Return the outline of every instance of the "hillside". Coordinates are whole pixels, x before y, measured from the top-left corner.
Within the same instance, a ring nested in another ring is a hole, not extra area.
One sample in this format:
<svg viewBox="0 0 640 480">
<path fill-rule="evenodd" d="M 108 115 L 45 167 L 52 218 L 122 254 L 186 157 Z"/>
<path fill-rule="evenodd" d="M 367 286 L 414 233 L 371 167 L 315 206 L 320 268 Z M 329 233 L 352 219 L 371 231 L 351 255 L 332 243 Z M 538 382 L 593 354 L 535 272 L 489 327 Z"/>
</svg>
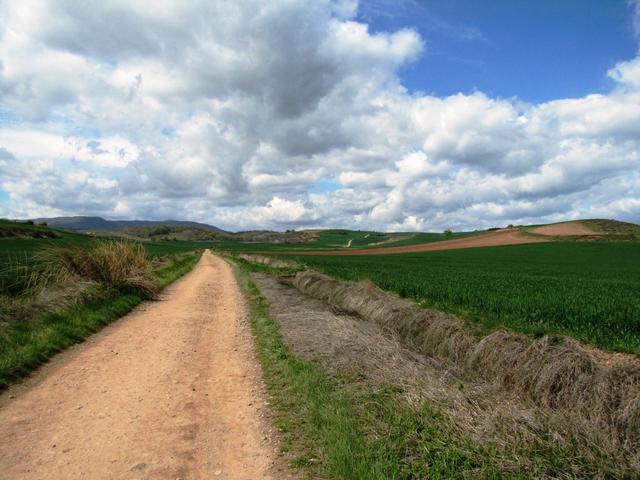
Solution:
<svg viewBox="0 0 640 480">
<path fill-rule="evenodd" d="M 229 232 L 212 225 L 197 222 L 173 220 L 152 221 L 148 220 L 107 220 L 101 217 L 85 216 L 71 216 L 69 217 L 37 218 L 30 221 L 36 224 L 45 223 L 51 227 L 74 231 L 87 232 L 107 233 L 145 240 L 217 241 L 232 241 L 254 243 L 258 242 L 267 243 L 303 243 L 311 241 L 317 236 L 313 233 L 308 231 L 296 231 L 278 232 L 263 230 L 236 232 Z"/>
<path fill-rule="evenodd" d="M 578 240 L 600 240 L 623 241 L 635 241 L 640 240 L 640 225 L 632 223 L 609 219 L 583 219 L 581 220 L 568 221 L 544 225 L 529 226 L 523 228 L 529 233 L 553 237 L 567 237 L 574 238 Z"/>
<path fill-rule="evenodd" d="M 0 220 L 0 238 L 31 239 L 60 238 L 60 233 L 44 225 L 37 225 L 30 223 L 22 223 L 5 220 Z"/>
<path fill-rule="evenodd" d="M 174 226 L 187 227 L 191 227 L 213 232 L 228 233 L 217 227 L 203 223 L 187 221 L 167 220 L 160 221 L 138 220 L 107 220 L 100 217 L 84 216 L 72 216 L 70 217 L 64 217 L 42 218 L 32 219 L 36 223 L 47 223 L 49 226 L 71 230 L 81 231 L 110 232 L 139 227 Z"/>
<path fill-rule="evenodd" d="M 598 232 L 621 239 L 625 237 L 636 240 L 640 239 L 640 225 L 633 223 L 607 219 L 590 219 L 581 221 L 585 225 L 595 231 Z"/>
<path fill-rule="evenodd" d="M 214 241 L 257 243 L 303 243 L 311 241 L 315 238 L 313 234 L 303 231 L 276 232 L 272 231 L 250 231 L 234 233 L 216 230 L 212 230 L 190 225 L 175 225 L 159 224 L 148 226 L 138 226 L 116 230 L 115 233 L 139 239 L 162 240 Z"/>
</svg>

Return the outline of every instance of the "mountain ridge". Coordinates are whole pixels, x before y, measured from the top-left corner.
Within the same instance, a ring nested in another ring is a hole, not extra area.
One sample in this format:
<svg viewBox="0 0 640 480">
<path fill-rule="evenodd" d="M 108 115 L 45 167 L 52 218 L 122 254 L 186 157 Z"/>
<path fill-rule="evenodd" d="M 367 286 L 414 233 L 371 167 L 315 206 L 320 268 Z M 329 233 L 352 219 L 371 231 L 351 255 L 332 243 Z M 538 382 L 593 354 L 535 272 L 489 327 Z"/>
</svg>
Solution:
<svg viewBox="0 0 640 480">
<path fill-rule="evenodd" d="M 109 220 L 96 216 L 70 216 L 64 217 L 35 218 L 30 220 L 36 223 L 46 223 L 50 226 L 69 230 L 80 231 L 90 231 L 101 232 L 116 231 L 129 228 L 141 227 L 166 226 L 194 227 L 214 232 L 223 233 L 230 233 L 218 227 L 200 222 L 173 220 L 163 220 L 159 221 L 151 220 Z"/>
</svg>

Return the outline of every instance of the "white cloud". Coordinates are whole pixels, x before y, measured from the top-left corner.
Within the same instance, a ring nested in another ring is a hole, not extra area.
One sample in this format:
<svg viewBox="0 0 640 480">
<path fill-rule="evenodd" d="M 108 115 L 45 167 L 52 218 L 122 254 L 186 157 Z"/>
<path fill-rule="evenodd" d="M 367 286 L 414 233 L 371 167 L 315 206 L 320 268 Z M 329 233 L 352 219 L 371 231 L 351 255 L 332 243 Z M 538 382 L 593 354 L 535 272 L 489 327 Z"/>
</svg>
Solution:
<svg viewBox="0 0 640 480">
<path fill-rule="evenodd" d="M 513 99 L 494 99 L 481 92 L 442 98 L 406 92 L 397 71 L 424 51 L 426 42 L 416 31 L 371 32 L 367 25 L 356 21 L 357 2 L 351 0 L 246 0 L 241 2 L 113 1 L 85 5 L 70 1 L 26 0 L 0 3 L 0 109 L 19 117 L 17 124 L 0 129 L 0 187 L 11 195 L 0 208 L 0 215 L 22 217 L 58 214 L 92 214 L 146 218 L 186 218 L 217 223 L 226 228 L 337 226 L 404 230 L 484 227 L 497 224 L 560 219 L 575 216 L 605 216 L 640 221 L 640 84 L 640 58 L 629 59 L 604 72 L 616 83 L 611 92 L 532 105 Z M 322 180 L 337 181 L 338 191 L 309 191 Z"/>
<path fill-rule="evenodd" d="M 139 155 L 139 151 L 138 147 L 126 139 L 119 136 L 103 137 L 99 140 L 93 140 L 87 141 L 86 139 L 78 138 L 69 139 L 68 142 L 73 150 L 72 154 L 74 159 L 81 162 L 89 162 L 99 167 L 112 167 L 123 168 L 133 161 L 137 159 Z"/>
<path fill-rule="evenodd" d="M 640 57 L 637 57 L 631 61 L 621 62 L 615 65 L 608 73 L 609 77 L 610 77 L 617 82 L 620 88 L 633 90 L 637 91 L 640 90 Z M 638 7 L 638 8 L 640 12 L 640 7 Z"/>
</svg>

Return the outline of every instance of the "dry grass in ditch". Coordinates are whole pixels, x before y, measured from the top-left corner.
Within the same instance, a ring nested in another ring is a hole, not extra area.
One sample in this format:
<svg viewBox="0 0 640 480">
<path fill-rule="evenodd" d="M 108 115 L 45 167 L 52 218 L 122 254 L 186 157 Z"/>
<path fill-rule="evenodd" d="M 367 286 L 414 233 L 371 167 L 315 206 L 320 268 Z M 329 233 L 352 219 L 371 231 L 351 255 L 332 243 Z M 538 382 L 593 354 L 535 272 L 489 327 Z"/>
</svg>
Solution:
<svg viewBox="0 0 640 480">
<path fill-rule="evenodd" d="M 285 268 L 296 269 L 301 267 L 300 264 L 292 261 L 284 260 L 279 259 L 263 255 L 245 254 L 240 254 L 236 257 L 251 263 L 255 263 L 268 266 L 275 268 Z"/>
<path fill-rule="evenodd" d="M 503 391 L 511 393 L 545 410 L 570 433 L 590 443 L 624 450 L 633 458 L 632 462 L 640 466 L 640 361 L 630 357 L 620 357 L 614 362 L 603 360 L 609 356 L 602 352 L 594 354 L 591 349 L 570 338 L 545 337 L 536 339 L 502 330 L 497 331 L 480 339 L 470 333 L 461 319 L 441 312 L 420 309 L 413 304 L 382 291 L 370 282 L 351 283 L 339 281 L 315 272 L 300 272 L 293 282 L 299 290 L 346 312 L 375 322 L 398 338 L 412 350 L 447 360 L 458 375 L 492 382 Z"/>
<path fill-rule="evenodd" d="M 153 297 L 157 292 L 157 288 L 150 276 L 151 266 L 146 257 L 144 247 L 138 243 L 123 241 L 103 241 L 88 249 L 77 247 L 52 247 L 43 252 L 43 257 L 58 268 L 70 274 L 84 279 L 98 282 L 121 291 L 134 291 L 142 294 L 146 297 Z"/>
</svg>

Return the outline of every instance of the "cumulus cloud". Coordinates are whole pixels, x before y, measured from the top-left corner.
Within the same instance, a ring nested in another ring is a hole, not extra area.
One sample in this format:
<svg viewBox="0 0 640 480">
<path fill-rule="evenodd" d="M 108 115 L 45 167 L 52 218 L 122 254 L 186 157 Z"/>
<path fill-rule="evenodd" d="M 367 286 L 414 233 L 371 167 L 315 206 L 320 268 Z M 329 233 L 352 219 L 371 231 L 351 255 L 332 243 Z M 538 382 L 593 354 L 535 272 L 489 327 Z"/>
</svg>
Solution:
<svg viewBox="0 0 640 480">
<path fill-rule="evenodd" d="M 421 54 L 428 44 L 414 29 L 373 33 L 365 23 L 356 21 L 356 0 L 246 0 L 241 2 L 109 1 L 98 4 L 67 1 L 26 0 L 0 3 L 0 109 L 18 119 L 0 130 L 0 188 L 10 194 L 0 210 L 2 216 L 25 217 L 62 214 L 97 214 L 109 217 L 184 218 L 210 222 L 230 229 L 340 226 L 402 230 L 487 227 L 498 224 L 594 216 L 640 220 L 640 107 L 640 58 L 612 65 L 607 74 L 615 84 L 610 93 L 536 104 L 490 97 L 480 92 L 442 98 L 406 92 L 397 73 Z M 338 187 L 319 191 L 314 187 L 328 181 Z"/>
</svg>

